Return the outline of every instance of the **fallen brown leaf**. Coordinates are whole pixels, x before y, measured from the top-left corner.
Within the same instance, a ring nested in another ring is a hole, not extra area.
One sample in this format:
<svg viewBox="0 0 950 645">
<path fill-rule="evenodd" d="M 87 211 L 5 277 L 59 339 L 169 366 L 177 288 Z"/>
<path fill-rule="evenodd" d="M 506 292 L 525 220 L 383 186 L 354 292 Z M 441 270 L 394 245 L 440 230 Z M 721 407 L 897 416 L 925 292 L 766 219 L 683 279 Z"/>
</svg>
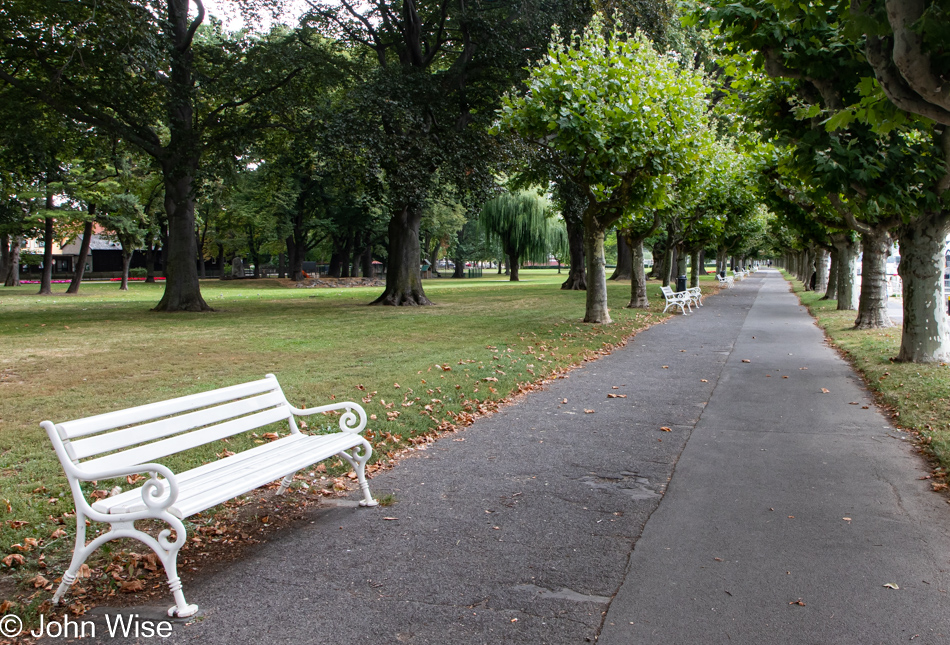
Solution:
<svg viewBox="0 0 950 645">
<path fill-rule="evenodd" d="M 741 362 L 744 363 L 751 363 L 751 360 L 747 359 L 742 359 Z"/>
<path fill-rule="evenodd" d="M 661 431 L 668 432 L 672 432 L 672 428 L 664 426 L 660 428 Z"/>
<path fill-rule="evenodd" d="M 14 566 L 14 564 L 18 565 L 22 565 L 25 563 L 25 559 L 22 555 L 18 554 L 11 554 L 7 556 L 0 560 L 5 566 L 10 567 Z"/>
<path fill-rule="evenodd" d="M 709 381 L 706 379 L 701 379 L 701 382 L 706 383 Z"/>
<path fill-rule="evenodd" d="M 821 388 L 821 392 L 824 393 L 831 393 L 829 392 L 831 391 L 826 388 Z"/>
<path fill-rule="evenodd" d="M 591 409 L 586 409 L 584 410 L 585 414 L 588 414 L 595 413 L 595 410 Z"/>
<path fill-rule="evenodd" d="M 144 583 L 140 580 L 130 580 L 122 583 L 120 587 L 120 591 L 124 593 L 133 593 L 144 590 Z"/>
<path fill-rule="evenodd" d="M 803 602 L 802 599 L 798 599 L 798 600 L 787 603 L 790 605 L 806 606 L 806 603 Z"/>
</svg>

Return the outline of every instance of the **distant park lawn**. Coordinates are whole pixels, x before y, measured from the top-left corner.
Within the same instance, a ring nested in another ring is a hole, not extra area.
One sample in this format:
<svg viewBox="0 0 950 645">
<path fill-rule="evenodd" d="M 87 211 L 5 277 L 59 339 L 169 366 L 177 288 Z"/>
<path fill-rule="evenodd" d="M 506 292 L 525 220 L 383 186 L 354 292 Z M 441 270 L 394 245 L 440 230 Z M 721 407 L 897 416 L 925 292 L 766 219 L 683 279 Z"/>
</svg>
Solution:
<svg viewBox="0 0 950 645">
<path fill-rule="evenodd" d="M 901 337 L 901 326 L 880 330 L 853 330 L 856 311 L 836 311 L 836 301 L 821 300 L 822 293 L 805 292 L 800 282 L 793 281 L 793 288 L 835 344 L 847 354 L 853 364 L 864 376 L 869 388 L 876 394 L 879 401 L 892 410 L 892 421 L 902 428 L 919 433 L 922 447 L 940 464 L 934 482 L 938 489 L 945 488 L 945 474 L 950 468 L 950 368 L 945 364 L 896 363 L 889 360 L 898 354 Z"/>
<path fill-rule="evenodd" d="M 458 413 L 478 409 L 478 402 L 508 397 L 520 387 L 577 363 L 663 317 L 658 283 L 650 283 L 651 311 L 628 310 L 629 282 L 608 284 L 613 326 L 583 325 L 585 292 L 559 290 L 565 275 L 552 270 L 524 270 L 520 284 L 492 273 L 480 279 L 424 281 L 426 292 L 437 306 L 422 308 L 367 307 L 381 288 L 292 288 L 273 280 L 202 281 L 202 293 L 215 312 L 204 314 L 159 314 L 148 311 L 160 298 L 164 286 L 133 283 L 129 292 L 120 292 L 116 283 L 83 283 L 81 296 L 36 296 L 37 285 L 0 289 L 0 498 L 0 557 L 23 552 L 25 564 L 0 567 L 0 575 L 21 579 L 35 575 L 39 554 L 44 552 L 50 581 L 59 576 L 72 547 L 74 522 L 66 521 L 67 537 L 51 538 L 58 518 L 72 511 L 72 499 L 60 466 L 39 423 L 47 419 L 59 422 L 260 378 L 274 372 L 292 403 L 302 407 L 372 397 L 363 407 L 378 418 L 367 425 L 377 458 L 386 459 L 414 437 L 432 433 L 442 422 L 456 422 Z M 210 457 L 205 453 L 171 466 L 183 468 Z M 40 541 L 31 548 L 25 538 Z"/>
</svg>

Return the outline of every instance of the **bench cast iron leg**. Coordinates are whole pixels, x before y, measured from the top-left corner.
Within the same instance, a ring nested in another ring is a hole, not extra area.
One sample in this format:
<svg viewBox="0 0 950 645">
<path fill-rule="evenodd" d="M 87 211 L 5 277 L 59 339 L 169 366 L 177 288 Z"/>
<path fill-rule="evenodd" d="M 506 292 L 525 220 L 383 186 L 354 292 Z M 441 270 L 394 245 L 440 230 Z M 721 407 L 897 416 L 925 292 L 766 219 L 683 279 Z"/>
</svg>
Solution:
<svg viewBox="0 0 950 645">
<path fill-rule="evenodd" d="M 368 441 L 364 440 L 361 446 L 354 447 L 350 453 L 343 451 L 339 454 L 343 458 L 353 467 L 363 494 L 363 500 L 359 501 L 360 506 L 372 507 L 379 504 L 371 495 L 365 476 L 365 465 L 372 454 L 372 448 Z"/>
</svg>

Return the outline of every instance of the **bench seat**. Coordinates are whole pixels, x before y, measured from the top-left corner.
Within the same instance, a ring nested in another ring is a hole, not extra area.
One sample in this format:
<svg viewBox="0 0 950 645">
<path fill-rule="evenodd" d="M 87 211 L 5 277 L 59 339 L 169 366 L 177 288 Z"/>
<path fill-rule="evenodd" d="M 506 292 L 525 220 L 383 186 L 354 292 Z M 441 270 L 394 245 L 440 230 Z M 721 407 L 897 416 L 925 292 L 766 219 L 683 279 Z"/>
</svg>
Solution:
<svg viewBox="0 0 950 645">
<path fill-rule="evenodd" d="M 337 434 L 312 436 L 293 434 L 274 441 L 178 474 L 179 493 L 176 502 L 167 508 L 168 512 L 181 520 L 291 474 L 346 450 L 361 445 L 363 439 L 358 433 L 335 433 Z M 147 510 L 142 495 L 142 486 L 91 504 L 94 510 L 109 514 L 130 513 Z"/>
</svg>

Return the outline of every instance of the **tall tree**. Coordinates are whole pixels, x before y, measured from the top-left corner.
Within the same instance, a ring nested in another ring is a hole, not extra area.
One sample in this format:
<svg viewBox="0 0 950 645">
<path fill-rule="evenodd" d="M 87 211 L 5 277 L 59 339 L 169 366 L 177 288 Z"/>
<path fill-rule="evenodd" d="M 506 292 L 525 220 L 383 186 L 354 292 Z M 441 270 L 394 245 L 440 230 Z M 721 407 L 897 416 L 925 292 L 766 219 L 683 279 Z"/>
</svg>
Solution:
<svg viewBox="0 0 950 645">
<path fill-rule="evenodd" d="M 553 223 L 553 213 L 547 200 L 533 190 L 525 190 L 515 193 L 505 193 L 487 202 L 483 207 L 479 217 L 479 222 L 489 237 L 498 241 L 505 255 L 509 269 L 510 281 L 519 281 L 519 269 L 521 262 L 525 259 L 538 262 L 546 262 L 550 251 Z"/>
</svg>

